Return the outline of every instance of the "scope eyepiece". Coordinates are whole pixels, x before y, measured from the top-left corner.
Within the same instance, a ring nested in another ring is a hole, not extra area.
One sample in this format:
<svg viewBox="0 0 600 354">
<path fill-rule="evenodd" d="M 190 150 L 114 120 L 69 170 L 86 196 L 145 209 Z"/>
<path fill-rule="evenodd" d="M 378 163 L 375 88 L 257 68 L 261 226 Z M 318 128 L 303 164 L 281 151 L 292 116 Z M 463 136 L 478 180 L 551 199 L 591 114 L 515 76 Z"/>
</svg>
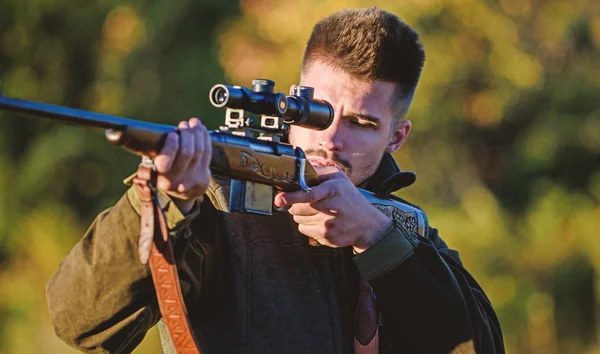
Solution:
<svg viewBox="0 0 600 354">
<path fill-rule="evenodd" d="M 330 103 L 324 100 L 313 99 L 314 88 L 305 86 L 297 86 L 294 90 L 294 95 L 287 96 L 288 104 L 288 110 L 283 115 L 285 123 L 297 125 L 307 128 L 318 130 L 325 130 L 331 125 L 334 115 L 334 110 Z"/>
</svg>

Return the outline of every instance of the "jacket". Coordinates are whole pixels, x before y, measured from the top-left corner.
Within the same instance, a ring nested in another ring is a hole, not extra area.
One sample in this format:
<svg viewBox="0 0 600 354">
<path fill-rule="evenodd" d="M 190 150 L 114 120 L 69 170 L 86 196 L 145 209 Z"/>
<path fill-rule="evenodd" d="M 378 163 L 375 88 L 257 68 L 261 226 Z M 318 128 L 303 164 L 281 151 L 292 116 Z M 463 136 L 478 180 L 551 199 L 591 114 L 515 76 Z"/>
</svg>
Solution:
<svg viewBox="0 0 600 354">
<path fill-rule="evenodd" d="M 463 267 L 457 252 L 448 248 L 435 229 L 428 228 L 425 237 L 416 236 L 397 223 L 387 230 L 379 242 L 359 255 L 354 255 L 351 248 L 311 247 L 288 213 L 276 212 L 271 216 L 229 213 L 227 209 L 228 182 L 214 180 L 205 198 L 185 218 L 165 195 L 160 198 L 173 240 L 183 294 L 195 334 L 204 353 L 352 353 L 354 314 L 359 273 L 367 278 L 374 290 L 379 316 L 380 353 L 504 353 L 503 340 L 498 320 L 488 299 L 481 288 Z M 130 353 L 142 340 L 146 332 L 161 319 L 148 265 L 139 264 L 136 241 L 139 236 L 139 202 L 135 189 L 130 189 L 115 206 L 99 215 L 90 228 L 63 261 L 47 285 L 48 306 L 56 333 L 66 342 L 84 352 L 97 353 Z M 366 186 L 370 190 L 400 171 L 388 156 Z M 164 326 L 160 323 L 161 339 L 165 352 L 173 350 Z"/>
</svg>

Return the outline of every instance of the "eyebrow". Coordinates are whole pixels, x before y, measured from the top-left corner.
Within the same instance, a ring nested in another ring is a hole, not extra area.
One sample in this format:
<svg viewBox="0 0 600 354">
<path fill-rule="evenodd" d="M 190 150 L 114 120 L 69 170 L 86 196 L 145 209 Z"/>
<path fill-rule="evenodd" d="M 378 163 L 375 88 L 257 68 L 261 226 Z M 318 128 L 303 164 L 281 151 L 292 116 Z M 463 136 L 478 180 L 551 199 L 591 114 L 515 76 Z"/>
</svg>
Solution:
<svg viewBox="0 0 600 354">
<path fill-rule="evenodd" d="M 359 113 L 357 112 L 349 112 L 345 114 L 344 115 L 344 116 L 349 117 L 353 117 L 371 122 L 371 123 L 379 125 L 381 121 L 381 119 L 377 117 L 371 115 Z"/>
</svg>

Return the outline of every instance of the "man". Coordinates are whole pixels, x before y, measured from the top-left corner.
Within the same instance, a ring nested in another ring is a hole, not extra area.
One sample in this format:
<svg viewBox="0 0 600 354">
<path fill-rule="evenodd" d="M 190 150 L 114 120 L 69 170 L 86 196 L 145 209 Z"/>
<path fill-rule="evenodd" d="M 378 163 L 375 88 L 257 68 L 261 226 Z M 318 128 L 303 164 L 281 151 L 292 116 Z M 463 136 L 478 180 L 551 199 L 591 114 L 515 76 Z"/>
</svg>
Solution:
<svg viewBox="0 0 600 354">
<path fill-rule="evenodd" d="M 310 192 L 278 193 L 274 204 L 289 207 L 289 212 L 277 212 L 271 217 L 227 213 L 228 182 L 212 180 L 209 168 L 211 153 L 210 137 L 205 127 L 195 118 L 179 123 L 179 134 L 169 133 L 164 148 L 154 161 L 159 173 L 158 187 L 167 194 L 161 204 L 166 213 L 174 244 L 183 293 L 196 336 L 204 353 L 353 353 L 358 281 L 367 278 L 377 300 L 379 353 L 503 353 L 501 329 L 489 302 L 480 287 L 462 266 L 457 253 L 449 249 L 431 227 L 424 237 L 417 236 L 376 209 L 358 192 L 356 185 L 372 190 L 399 171 L 389 154 L 399 149 L 409 134 L 412 123 L 404 119 L 416 87 L 425 56 L 417 34 L 395 16 L 376 8 L 339 12 L 317 23 L 306 47 L 300 84 L 315 88 L 315 97 L 329 101 L 336 112 L 332 125 L 322 132 L 292 126 L 289 137 L 291 143 L 304 149 L 323 182 Z M 101 214 L 81 241 L 71 251 L 47 286 L 49 308 L 58 335 L 71 345 L 88 352 L 130 352 L 160 318 L 149 270 L 137 260 L 137 243 L 139 235 L 139 198 L 132 188 L 112 209 Z M 311 238 L 324 246 L 310 247 L 306 238 Z M 169 348 L 169 336 L 163 336 L 163 346 Z"/>
</svg>

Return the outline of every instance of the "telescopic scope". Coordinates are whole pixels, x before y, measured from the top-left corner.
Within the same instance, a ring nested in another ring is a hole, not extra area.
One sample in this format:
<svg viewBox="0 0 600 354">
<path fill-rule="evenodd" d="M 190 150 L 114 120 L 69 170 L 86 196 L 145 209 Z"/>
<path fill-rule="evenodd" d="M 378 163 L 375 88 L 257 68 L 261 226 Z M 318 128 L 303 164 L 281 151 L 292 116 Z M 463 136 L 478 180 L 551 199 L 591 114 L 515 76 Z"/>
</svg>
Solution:
<svg viewBox="0 0 600 354">
<path fill-rule="evenodd" d="M 299 86 L 295 87 L 292 95 L 286 96 L 281 93 L 274 93 L 274 81 L 265 79 L 254 79 L 252 83 L 252 90 L 244 87 L 219 84 L 212 87 L 209 94 L 210 103 L 217 108 L 224 107 L 235 109 L 242 109 L 257 114 L 277 116 L 284 118 L 284 123 L 297 125 L 307 128 L 318 130 L 324 130 L 331 124 L 334 114 L 333 107 L 326 101 L 313 98 L 314 88 L 305 86 Z"/>
<path fill-rule="evenodd" d="M 282 93 L 273 93 L 274 82 L 270 80 L 258 79 L 253 81 L 253 90 L 244 87 L 219 84 L 212 87 L 209 93 L 209 99 L 212 105 L 218 108 L 225 107 L 235 109 L 242 109 L 257 114 L 282 116 L 287 109 L 287 101 L 286 96 Z"/>
</svg>

